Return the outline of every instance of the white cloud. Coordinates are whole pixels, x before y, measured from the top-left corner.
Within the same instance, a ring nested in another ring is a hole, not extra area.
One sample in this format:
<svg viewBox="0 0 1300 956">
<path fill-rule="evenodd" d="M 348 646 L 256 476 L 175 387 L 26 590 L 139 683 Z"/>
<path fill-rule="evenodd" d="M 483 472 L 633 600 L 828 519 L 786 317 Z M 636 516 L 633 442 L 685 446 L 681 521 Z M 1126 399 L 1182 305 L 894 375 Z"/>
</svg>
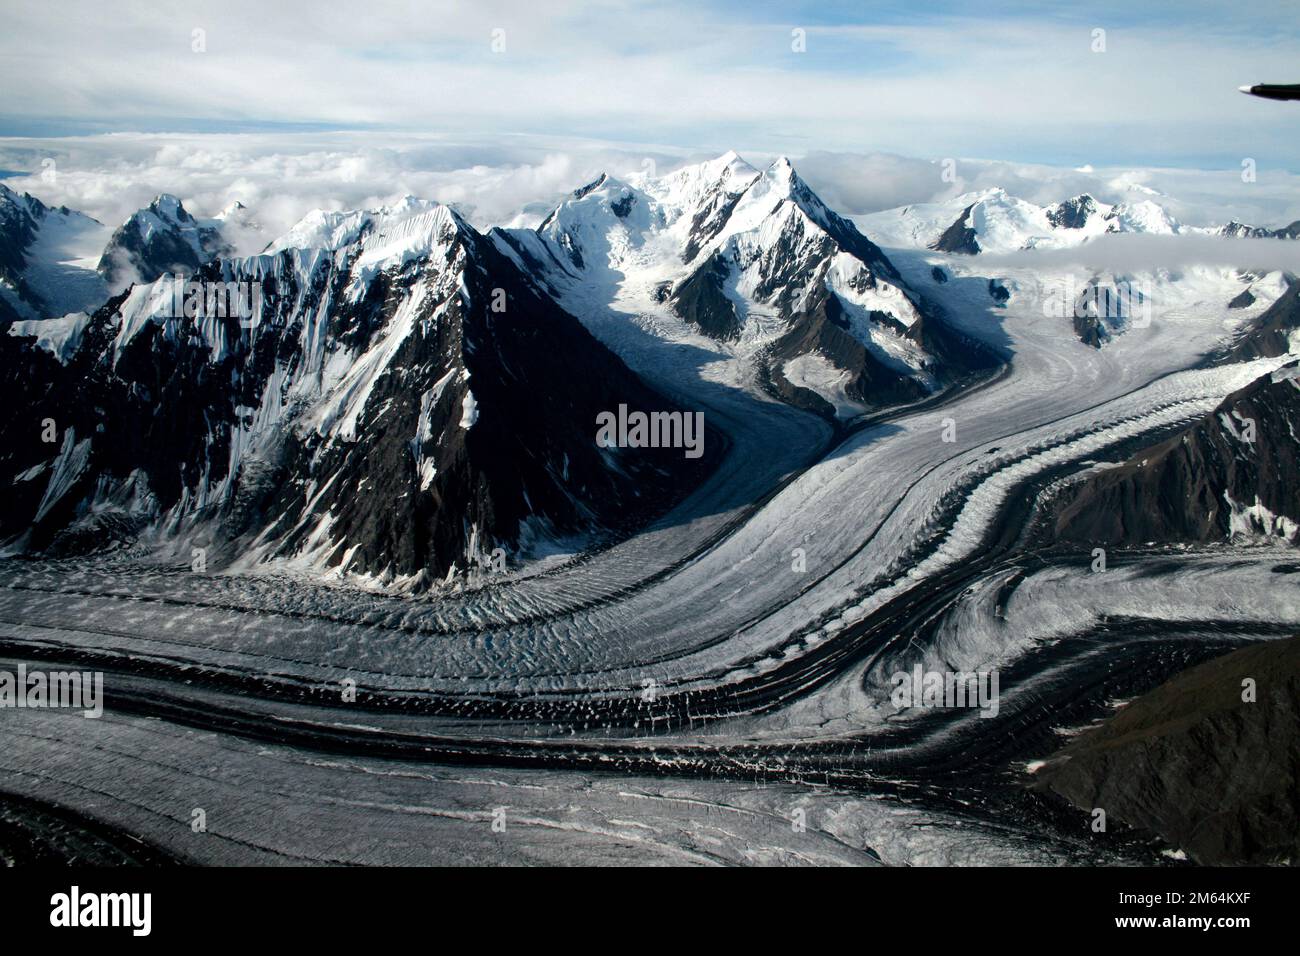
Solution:
<svg viewBox="0 0 1300 956">
<path fill-rule="evenodd" d="M 1201 235 L 1112 234 L 1097 237 L 1082 246 L 1067 249 L 1027 250 L 1003 254 L 981 254 L 980 261 L 983 266 L 1060 271 L 1074 267 L 1119 275 L 1161 271 L 1178 272 L 1194 266 L 1246 269 L 1261 273 L 1279 270 L 1300 273 L 1300 243 L 1293 240 L 1230 238 Z"/>
<path fill-rule="evenodd" d="M 11 188 L 28 191 L 50 205 L 67 205 L 115 226 L 162 191 L 178 195 L 193 214 L 210 217 L 237 200 L 248 206 L 267 237 L 278 236 L 314 208 L 333 210 L 372 207 L 411 194 L 452 204 L 478 226 L 536 222 L 561 196 L 605 170 L 632 170 L 645 154 L 609 148 L 572 149 L 539 141 L 526 147 L 472 147 L 433 138 L 342 134 L 328 136 L 277 134 L 118 134 L 45 140 L 0 139 L 0 168 L 33 172 L 6 180 Z M 54 159 L 54 178 L 44 175 L 44 159 Z"/>
<path fill-rule="evenodd" d="M 476 226 L 535 225 L 565 194 L 604 172 L 623 177 L 638 171 L 651 158 L 661 174 L 685 162 L 710 158 L 714 153 L 630 144 L 530 136 L 469 138 L 389 133 L 264 133 L 256 134 L 120 134 L 48 139 L 0 139 L 0 169 L 32 171 L 6 180 L 12 188 L 29 191 L 48 204 L 78 209 L 115 226 L 162 191 L 177 194 L 195 215 L 210 217 L 237 199 L 249 207 L 262 233 L 247 236 L 239 252 L 251 254 L 314 208 L 338 210 L 376 206 L 408 194 L 453 204 Z M 1234 218 L 1254 225 L 1281 226 L 1300 218 L 1300 177 L 1261 167 L 1257 182 L 1243 183 L 1238 172 L 1099 167 L 1091 170 L 976 160 L 957 160 L 955 182 L 945 182 L 939 162 L 890 154 L 817 151 L 793 158 L 801 175 L 837 211 L 853 217 L 900 205 L 944 200 L 972 190 L 1001 186 L 1013 194 L 1043 205 L 1088 191 L 1104 202 L 1153 198 L 1188 225 L 1220 224 Z M 749 151 L 743 155 L 756 166 L 771 160 L 775 154 Z M 41 175 L 46 159 L 54 159 L 56 174 L 52 181 Z"/>
<path fill-rule="evenodd" d="M 691 3 L 608 2 L 571 5 L 370 0 L 362 14 L 350 1 L 318 0 L 308 5 L 227 0 L 220 4 L 73 1 L 57 4 L 25 4 L 6 11 L 6 30 L 0 38 L 0 76 L 9 117 L 98 121 L 120 130 L 174 121 L 303 123 L 508 135 L 522 131 L 613 138 L 633 136 L 697 148 L 801 152 L 817 148 L 928 155 L 1047 156 L 1076 165 L 1128 159 L 1177 165 L 1189 157 L 1248 155 L 1275 167 L 1297 162 L 1297 134 L 1286 106 L 1247 98 L 1236 92 L 1240 84 L 1292 76 L 1296 42 L 1280 5 L 1278 23 L 1225 2 L 1211 7 L 1221 15 L 1179 26 L 1200 9 L 1142 22 L 1117 6 L 1072 17 L 1057 10 L 978 17 L 913 13 L 902 23 L 807 25 L 807 53 L 790 50 L 791 20 L 816 14 L 818 8 L 738 11 Z M 1107 52 L 1092 53 L 1093 16 L 1107 20 Z M 492 30 L 504 31 L 505 51 L 492 53 Z M 203 30 L 204 53 L 193 53 L 193 30 Z M 867 8 L 841 16 L 872 18 Z"/>
</svg>

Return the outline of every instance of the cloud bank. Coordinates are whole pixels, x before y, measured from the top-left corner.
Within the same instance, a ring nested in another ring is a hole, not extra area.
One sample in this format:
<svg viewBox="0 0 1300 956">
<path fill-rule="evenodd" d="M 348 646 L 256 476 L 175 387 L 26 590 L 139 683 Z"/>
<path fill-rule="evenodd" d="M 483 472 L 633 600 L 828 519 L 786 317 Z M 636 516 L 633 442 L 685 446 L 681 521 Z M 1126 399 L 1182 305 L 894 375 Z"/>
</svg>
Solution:
<svg viewBox="0 0 1300 956">
<path fill-rule="evenodd" d="M 261 134 L 117 134 L 49 139 L 0 138 L 0 175 L 11 188 L 32 193 L 49 205 L 76 208 L 115 226 L 162 191 L 178 195 L 195 215 L 212 216 L 236 200 L 248 206 L 261 230 L 247 236 L 239 251 L 249 255 L 314 209 L 336 210 L 378 206 L 410 194 L 451 204 L 477 226 L 536 225 L 565 194 L 605 172 L 621 178 L 644 170 L 649 162 L 659 174 L 685 163 L 713 157 L 711 152 L 545 137 L 484 138 L 478 141 L 429 135 L 363 133 Z M 1254 225 L 1281 226 L 1300 218 L 1300 177 L 1263 170 L 1255 182 L 1243 182 L 1238 170 L 1176 170 L 1118 167 L 1091 170 L 958 159 L 953 182 L 945 179 L 939 162 L 890 154 L 816 151 L 792 157 L 801 175 L 837 212 L 856 217 L 896 206 L 949 199 L 964 192 L 997 186 L 1030 201 L 1045 205 L 1086 191 L 1106 202 L 1153 198 L 1187 225 L 1216 225 L 1234 219 Z M 744 158 L 760 166 L 776 158 L 772 153 L 750 152 Z"/>
<path fill-rule="evenodd" d="M 1002 254 L 981 254 L 979 260 L 982 265 L 991 267 L 1036 269 L 1046 271 L 1066 271 L 1076 267 L 1119 275 L 1143 272 L 1177 272 L 1197 266 L 1248 270 L 1260 274 L 1278 270 L 1300 274 L 1300 242 L 1292 240 L 1244 238 L 1236 239 L 1202 235 L 1113 234 L 1100 236 L 1079 247 L 1064 249 L 1034 249 Z"/>
</svg>

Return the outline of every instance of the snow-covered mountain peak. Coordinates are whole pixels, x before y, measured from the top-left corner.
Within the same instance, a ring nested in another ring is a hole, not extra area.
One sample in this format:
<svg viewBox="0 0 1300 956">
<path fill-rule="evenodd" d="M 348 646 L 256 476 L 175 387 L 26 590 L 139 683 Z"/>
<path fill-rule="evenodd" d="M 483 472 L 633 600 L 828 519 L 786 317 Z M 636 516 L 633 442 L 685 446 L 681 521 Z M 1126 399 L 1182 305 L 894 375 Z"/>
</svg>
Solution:
<svg viewBox="0 0 1300 956">
<path fill-rule="evenodd" d="M 360 243 L 366 253 L 381 257 L 397 255 L 403 251 L 416 255 L 445 244 L 464 232 L 473 230 L 456 212 L 446 205 L 408 195 L 396 202 L 371 209 L 340 211 L 312 210 L 287 232 L 269 244 L 265 253 L 274 254 L 289 249 L 335 252 Z"/>
<path fill-rule="evenodd" d="M 192 272 L 217 256 L 228 254 L 231 250 L 221 231 L 222 223 L 216 220 L 199 220 L 192 216 L 178 197 L 167 192 L 156 196 L 147 207 L 139 210 L 114 232 L 95 267 L 112 291 L 119 291 L 134 283 L 150 282 L 167 272 Z"/>
<path fill-rule="evenodd" d="M 1120 203 L 1110 208 L 1106 216 L 1111 226 L 1108 231 L 1117 232 L 1133 232 L 1168 235 L 1176 234 L 1182 231 L 1181 224 L 1176 220 L 1159 204 L 1149 199 L 1132 202 Z"/>
<path fill-rule="evenodd" d="M 213 218 L 223 222 L 229 220 L 242 218 L 248 211 L 248 207 L 239 200 L 235 200 L 225 207 Z"/>
<path fill-rule="evenodd" d="M 171 193 L 161 193 L 154 198 L 147 208 L 149 212 L 168 221 L 176 223 L 185 223 L 192 222 L 193 218 L 184 207 L 180 199 Z"/>
<path fill-rule="evenodd" d="M 789 182 L 797 178 L 793 165 L 787 156 L 781 155 L 776 158 L 769 166 L 766 174 L 774 179 Z"/>
<path fill-rule="evenodd" d="M 1111 205 L 1086 192 L 1043 207 L 1013 195 L 998 187 L 962 194 L 936 203 L 918 204 L 871 215 L 867 220 L 872 231 L 880 234 L 889 245 L 922 245 L 940 252 L 970 254 L 985 252 L 1009 252 L 1032 248 L 1059 248 L 1076 246 L 1108 233 L 1178 234 L 1184 228 L 1158 203 L 1148 197 Z"/>
<path fill-rule="evenodd" d="M 796 242 L 817 236 L 826 236 L 845 249 L 865 259 L 871 256 L 855 228 L 826 205 L 799 176 L 787 157 L 782 156 L 757 175 L 727 207 L 725 216 L 709 238 L 714 249 L 739 234 L 762 232 L 768 238 L 758 240 L 765 245 L 779 244 L 784 233 L 787 244 L 796 232 L 800 238 Z M 687 261 L 699 257 L 691 255 Z"/>
<path fill-rule="evenodd" d="M 759 171 L 744 160 L 734 151 L 729 151 L 714 159 L 682 167 L 661 177 L 643 177 L 637 184 L 664 206 L 683 211 L 694 211 L 711 196 L 720 192 L 735 194 L 742 191 L 758 177 Z"/>
<path fill-rule="evenodd" d="M 108 228 L 90 217 L 62 206 L 52 209 L 30 194 L 20 194 L 0 182 L 0 322 L 61 316 L 97 305 L 108 293 L 94 267 L 109 232 Z"/>
<path fill-rule="evenodd" d="M 778 200 L 789 200 L 798 204 L 808 212 L 819 212 L 827 208 L 798 175 L 788 158 L 781 156 L 774 161 L 748 189 L 749 196 L 754 199 L 770 196 Z"/>
<path fill-rule="evenodd" d="M 759 171 L 744 160 L 732 150 L 714 159 L 681 168 L 658 178 L 645 177 L 635 182 L 653 200 L 656 217 L 672 231 L 682 245 L 681 257 L 685 262 L 693 259 L 700 248 L 722 228 L 739 198 L 759 177 Z"/>
<path fill-rule="evenodd" d="M 28 194 L 18 193 L 0 181 L 0 216 L 12 215 L 14 211 L 30 212 L 33 208 L 33 203 L 40 203 Z"/>
</svg>

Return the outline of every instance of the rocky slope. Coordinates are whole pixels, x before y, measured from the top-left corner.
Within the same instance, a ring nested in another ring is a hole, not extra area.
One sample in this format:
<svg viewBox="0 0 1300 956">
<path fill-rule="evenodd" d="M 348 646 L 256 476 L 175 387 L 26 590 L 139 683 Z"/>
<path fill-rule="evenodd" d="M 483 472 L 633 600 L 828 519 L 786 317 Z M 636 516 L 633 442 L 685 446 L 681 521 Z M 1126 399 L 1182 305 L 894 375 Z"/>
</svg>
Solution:
<svg viewBox="0 0 1300 956">
<path fill-rule="evenodd" d="M 755 363 L 774 390 L 788 400 L 831 416 L 848 417 L 872 408 L 912 401 L 971 371 L 996 362 L 985 350 L 950 333 L 937 312 L 906 284 L 880 248 L 822 202 L 783 157 L 761 171 L 732 153 L 664 176 L 621 181 L 604 175 L 561 204 L 536 230 L 505 230 L 497 234 L 522 264 L 541 275 L 561 295 L 577 301 L 574 309 L 615 307 L 675 317 Z"/>
<path fill-rule="evenodd" d="M 1084 810 L 1103 808 L 1109 817 L 1156 834 L 1197 862 L 1210 865 L 1295 863 L 1300 860 L 1300 639 L 1299 635 L 1250 646 L 1191 668 L 1131 702 L 1099 726 L 1079 735 L 1035 772 L 1033 788 L 1061 796 Z M 1253 701 L 1243 700 L 1246 681 L 1253 682 Z"/>
<path fill-rule="evenodd" d="M 222 235 L 219 220 L 199 221 L 192 216 L 175 196 L 161 193 L 147 207 L 136 212 L 114 232 L 100 258 L 97 270 L 111 290 L 119 291 L 134 283 L 151 282 L 168 273 L 193 273 L 202 265 L 231 250 Z"/>
<path fill-rule="evenodd" d="M 107 289 L 93 268 L 93 258 L 103 246 L 108 230 L 98 221 L 65 207 L 51 208 L 29 194 L 19 194 L 0 183 L 0 333 L 10 322 L 58 316 L 99 305 L 107 298 Z"/>
<path fill-rule="evenodd" d="M 1223 357 L 1224 361 L 1245 361 L 1262 357 L 1274 357 L 1287 354 L 1292 350 L 1292 340 L 1300 326 L 1300 283 L 1288 276 L 1288 285 L 1285 291 L 1262 313 L 1250 322 L 1238 335 Z M 1256 301 L 1252 295 L 1250 305 Z M 1249 288 L 1243 294 L 1250 294 Z"/>
<path fill-rule="evenodd" d="M 1211 414 L 1181 433 L 1140 452 L 1121 465 L 1102 470 L 1066 488 L 1052 506 L 1051 536 L 1058 541 L 1110 545 L 1138 545 L 1148 542 L 1205 542 L 1237 537 L 1267 537 L 1300 544 L 1300 461 L 1296 454 L 1296 437 L 1300 432 L 1300 362 L 1292 362 L 1227 397 Z"/>
<path fill-rule="evenodd" d="M 0 473 L 13 490 L 0 507 L 0 535 L 14 549 L 57 551 L 101 546 L 143 531 L 212 546 L 212 560 L 252 562 L 273 557 L 319 571 L 334 569 L 416 588 L 485 560 L 497 546 L 518 557 L 620 531 L 665 508 L 698 481 L 721 449 L 717 434 L 705 435 L 703 457 L 690 459 L 681 448 L 599 448 L 595 418 L 624 404 L 637 411 L 673 411 L 497 248 L 446 207 L 409 198 L 394 206 L 354 213 L 314 213 L 260 256 L 210 262 L 197 275 L 212 287 L 257 289 L 245 314 L 185 313 L 171 275 L 121 294 L 71 332 L 59 349 L 33 335 L 0 338 L 0 399 L 24 412 L 0 426 Z M 56 424 L 56 442 L 41 441 L 46 419 Z"/>
</svg>

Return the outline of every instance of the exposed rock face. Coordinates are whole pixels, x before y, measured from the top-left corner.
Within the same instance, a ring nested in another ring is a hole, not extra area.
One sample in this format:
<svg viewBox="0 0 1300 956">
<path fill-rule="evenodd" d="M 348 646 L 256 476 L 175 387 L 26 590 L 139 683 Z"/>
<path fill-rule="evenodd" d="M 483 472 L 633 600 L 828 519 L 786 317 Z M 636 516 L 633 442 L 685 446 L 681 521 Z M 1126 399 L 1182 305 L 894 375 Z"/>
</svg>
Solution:
<svg viewBox="0 0 1300 956">
<path fill-rule="evenodd" d="M 971 255 L 977 255 L 981 250 L 974 229 L 969 222 L 974 208 L 973 204 L 964 209 L 960 216 L 931 244 L 930 248 L 940 252 Z"/>
<path fill-rule="evenodd" d="M 171 276 L 120 295 L 89 319 L 75 350 L 63 358 L 30 336 L 0 337 L 0 401 L 23 412 L 0 424 L 0 478 L 15 490 L 0 504 L 0 537 L 34 550 L 104 545 L 103 536 L 145 526 L 206 543 L 230 559 L 286 558 L 320 570 L 340 568 L 418 587 L 501 549 L 520 554 L 554 539 L 609 534 L 645 520 L 689 490 L 712 464 L 721 445 L 715 432 L 705 436 L 703 458 L 688 459 L 682 448 L 599 448 L 596 416 L 624 405 L 645 412 L 678 410 L 648 387 L 524 274 L 506 254 L 444 206 L 412 200 L 370 212 L 312 214 L 264 255 L 208 263 L 197 274 L 204 282 L 258 286 L 249 315 L 188 314 L 175 308 L 177 290 Z M 41 441 L 43 420 L 56 423 L 56 443 Z"/>
<path fill-rule="evenodd" d="M 201 222 L 193 217 L 175 196 L 161 194 L 147 207 L 138 211 L 114 232 L 100 259 L 97 270 L 111 289 L 120 290 L 133 283 L 149 283 L 168 273 L 182 272 L 189 275 L 211 260 L 230 251 L 216 221 Z"/>
<path fill-rule="evenodd" d="M 1123 464 L 1095 474 L 1066 489 L 1054 507 L 1053 535 L 1058 540 L 1092 544 L 1137 545 L 1147 542 L 1208 542 L 1236 535 L 1276 537 L 1295 543 L 1300 540 L 1300 464 L 1295 453 L 1295 436 L 1300 433 L 1300 363 L 1293 362 L 1228 396 L 1211 414 L 1176 436 L 1138 453 Z"/>
<path fill-rule="evenodd" d="M 1098 205 L 1091 195 L 1083 194 L 1048 208 L 1046 215 L 1050 224 L 1056 228 L 1075 229 L 1081 229 L 1086 225 L 1090 217 L 1098 211 Z"/>
<path fill-rule="evenodd" d="M 713 338 L 725 341 L 734 341 L 740 338 L 742 322 L 735 303 L 725 292 L 730 273 L 729 264 L 724 258 L 715 253 L 669 293 L 674 311 L 682 318 Z"/>
<path fill-rule="evenodd" d="M 1294 222 L 1287 226 L 1275 229 L 1252 226 L 1233 220 L 1219 230 L 1221 235 L 1232 238 L 1270 238 L 1293 239 L 1300 238 L 1300 221 Z"/>
<path fill-rule="evenodd" d="M 1197 862 L 1210 865 L 1300 863 L 1300 635 L 1296 636 L 1253 645 L 1194 667 L 1131 702 L 1104 723 L 1076 737 L 1036 772 L 1032 787 L 1061 796 L 1083 809 L 1103 808 L 1109 817 L 1157 834 Z M 1246 681 L 1253 682 L 1254 702 L 1243 701 Z"/>
<path fill-rule="evenodd" d="M 950 332 L 936 311 L 907 285 L 884 253 L 848 220 L 829 209 L 783 158 L 761 171 L 730 154 L 656 178 L 637 178 L 628 184 L 604 175 L 566 200 L 535 230 L 503 230 L 493 233 L 514 258 L 560 296 L 579 316 L 618 303 L 618 312 L 636 312 L 660 306 L 704 334 L 754 358 L 761 376 L 786 400 L 828 415 L 847 414 L 918 398 L 971 371 L 996 364 L 996 356 Z M 790 379 L 790 361 L 803 372 Z"/>
<path fill-rule="evenodd" d="M 1256 298 L 1250 289 L 1245 289 L 1228 302 L 1228 309 L 1234 309 L 1247 308 L 1255 303 Z"/>
<path fill-rule="evenodd" d="M 948 220 L 929 247 L 935 251 L 967 255 L 1037 248 L 1061 248 L 1074 247 L 1105 234 L 1130 232 L 1172 234 L 1182 232 L 1182 226 L 1152 201 L 1123 202 L 1113 205 L 1101 203 L 1086 193 L 1049 206 L 1041 206 L 1010 195 L 1004 189 L 994 188 L 957 197 L 952 201 L 965 203 L 956 219 Z"/>
<path fill-rule="evenodd" d="M 874 408 L 914 400 L 934 390 L 941 381 L 993 363 L 992 357 L 958 343 L 921 299 L 906 287 L 890 260 L 848 221 L 827 208 L 785 161 L 780 161 L 750 183 L 741 196 L 709 202 L 708 228 L 701 232 L 693 226 L 685 256 L 694 248 L 710 250 L 694 270 L 672 288 L 668 300 L 677 313 L 707 334 L 727 341 L 745 338 L 749 315 L 774 314 L 783 330 L 764 348 L 768 377 L 778 392 L 796 403 L 818 408 L 821 399 L 785 377 L 785 363 L 812 355 L 845 373 L 844 393 L 849 399 Z M 739 221 L 718 222 L 723 214 Z"/>
<path fill-rule="evenodd" d="M 1073 327 L 1076 335 L 1082 343 L 1098 350 L 1111 339 L 1111 333 L 1099 316 L 1088 314 L 1080 314 L 1076 312 L 1072 317 Z"/>
<path fill-rule="evenodd" d="M 97 221 L 65 207 L 51 208 L 29 194 L 19 194 L 0 183 L 0 333 L 11 322 L 61 316 L 74 311 L 96 307 L 107 298 L 108 289 L 92 269 L 77 266 L 76 262 L 102 243 L 107 230 Z"/>
<path fill-rule="evenodd" d="M 35 240 L 38 227 L 38 218 L 43 218 L 45 207 L 32 197 L 18 195 L 0 183 L 0 277 L 16 296 L 27 299 L 23 289 L 23 273 L 26 267 L 24 252 Z"/>
<path fill-rule="evenodd" d="M 1300 283 L 1292 281 L 1286 290 L 1276 301 L 1241 332 L 1224 357 L 1226 361 L 1245 361 L 1262 357 L 1273 357 L 1287 354 L 1290 350 L 1290 341 L 1300 327 Z M 1241 295 L 1250 295 L 1249 290 L 1245 290 Z"/>
<path fill-rule="evenodd" d="M 1122 280 L 1108 283 L 1102 275 L 1096 275 L 1085 284 L 1073 305 L 1071 316 L 1075 333 L 1083 344 L 1099 349 L 1128 328 L 1143 312 L 1144 302 L 1141 290 Z"/>
</svg>

